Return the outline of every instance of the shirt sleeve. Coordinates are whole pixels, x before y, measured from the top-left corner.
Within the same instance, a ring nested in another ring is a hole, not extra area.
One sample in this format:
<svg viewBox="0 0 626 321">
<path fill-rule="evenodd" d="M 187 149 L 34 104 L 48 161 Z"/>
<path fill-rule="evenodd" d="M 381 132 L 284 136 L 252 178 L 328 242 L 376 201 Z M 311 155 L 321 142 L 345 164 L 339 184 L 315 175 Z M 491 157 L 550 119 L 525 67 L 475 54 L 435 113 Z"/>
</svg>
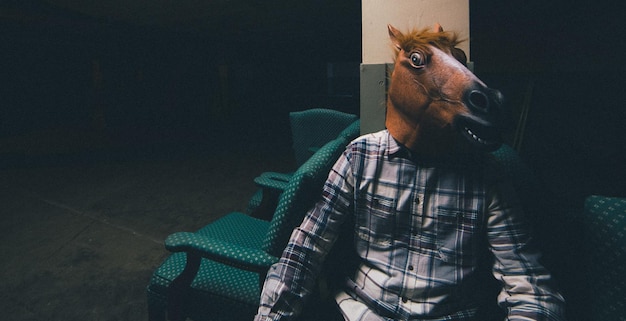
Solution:
<svg viewBox="0 0 626 321">
<path fill-rule="evenodd" d="M 490 202 L 489 209 L 487 235 L 494 258 L 493 276 L 502 283 L 502 289 L 498 297 L 498 304 L 505 309 L 508 317 L 506 320 L 522 321 L 535 320 L 545 320 L 558 321 L 565 320 L 564 313 L 564 302 L 563 298 L 554 287 L 550 274 L 539 262 L 540 253 L 532 244 L 529 226 L 526 221 L 512 186 L 505 180 L 500 180 L 489 193 L 488 198 Z"/>
<path fill-rule="evenodd" d="M 318 274 L 324 259 L 338 237 L 338 233 L 352 202 L 352 175 L 347 153 L 344 153 L 333 167 L 324 185 L 321 198 L 307 214 L 301 225 L 294 230 L 280 260 L 269 269 L 262 291 L 259 308 L 254 321 L 285 320 L 292 320 L 296 318 L 302 309 L 304 302 L 312 291 Z"/>
</svg>

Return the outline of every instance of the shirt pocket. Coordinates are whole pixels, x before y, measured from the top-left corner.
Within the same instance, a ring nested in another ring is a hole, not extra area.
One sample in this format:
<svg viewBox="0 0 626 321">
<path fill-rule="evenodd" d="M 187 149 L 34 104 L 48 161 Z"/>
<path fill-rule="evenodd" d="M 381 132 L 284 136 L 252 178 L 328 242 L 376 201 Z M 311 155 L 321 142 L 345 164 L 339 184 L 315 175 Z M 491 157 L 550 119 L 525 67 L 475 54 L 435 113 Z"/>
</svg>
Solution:
<svg viewBox="0 0 626 321">
<path fill-rule="evenodd" d="M 370 248 L 381 250 L 392 248 L 393 240 L 395 221 L 396 203 L 395 199 L 377 195 L 375 196 L 367 195 L 358 205 L 357 215 L 356 236 L 357 249 L 364 250 Z"/>
<path fill-rule="evenodd" d="M 437 224 L 436 230 L 437 236 L 437 258 L 446 263 L 463 266 L 472 265 L 476 263 L 478 248 L 478 225 L 480 221 L 478 210 L 441 207 L 436 210 Z"/>
</svg>

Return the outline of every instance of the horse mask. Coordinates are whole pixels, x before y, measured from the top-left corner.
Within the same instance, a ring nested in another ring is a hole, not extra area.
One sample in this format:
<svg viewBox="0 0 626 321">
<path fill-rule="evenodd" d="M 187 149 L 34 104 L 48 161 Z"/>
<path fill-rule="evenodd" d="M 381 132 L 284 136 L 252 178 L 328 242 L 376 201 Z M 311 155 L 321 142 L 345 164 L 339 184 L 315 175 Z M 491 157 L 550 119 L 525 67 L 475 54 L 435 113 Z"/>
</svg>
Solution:
<svg viewBox="0 0 626 321">
<path fill-rule="evenodd" d="M 390 77 L 391 81 L 388 91 L 386 126 L 392 136 L 402 144 L 419 154 L 430 156 L 443 156 L 463 150 L 493 151 L 501 145 L 501 113 L 502 95 L 498 91 L 489 88 L 466 67 L 466 57 L 463 51 L 455 46 L 460 42 L 456 34 L 446 32 L 437 24 L 433 30 L 413 31 L 405 35 L 389 24 L 388 31 L 396 53 L 394 69 Z"/>
</svg>

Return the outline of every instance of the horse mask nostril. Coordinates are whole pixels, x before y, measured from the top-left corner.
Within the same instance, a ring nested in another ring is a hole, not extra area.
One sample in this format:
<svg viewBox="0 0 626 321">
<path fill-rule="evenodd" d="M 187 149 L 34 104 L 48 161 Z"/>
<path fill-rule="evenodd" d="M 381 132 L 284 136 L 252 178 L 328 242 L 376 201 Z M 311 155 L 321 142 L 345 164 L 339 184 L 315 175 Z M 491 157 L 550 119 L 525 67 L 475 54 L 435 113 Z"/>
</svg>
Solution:
<svg viewBox="0 0 626 321">
<path fill-rule="evenodd" d="M 472 90 L 469 95 L 468 100 L 470 106 L 477 109 L 486 111 L 489 107 L 489 99 L 486 94 L 481 91 L 476 90 Z"/>
<path fill-rule="evenodd" d="M 497 105 L 497 106 L 501 106 L 503 103 L 504 98 L 501 92 L 497 90 L 492 90 L 492 98 Z"/>
</svg>

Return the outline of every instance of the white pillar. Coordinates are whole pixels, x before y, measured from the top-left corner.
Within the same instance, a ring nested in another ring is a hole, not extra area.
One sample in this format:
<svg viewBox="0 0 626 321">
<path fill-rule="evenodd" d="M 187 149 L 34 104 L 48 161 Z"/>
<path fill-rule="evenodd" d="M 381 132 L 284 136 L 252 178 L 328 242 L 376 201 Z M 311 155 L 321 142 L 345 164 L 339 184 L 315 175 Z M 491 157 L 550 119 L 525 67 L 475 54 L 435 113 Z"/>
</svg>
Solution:
<svg viewBox="0 0 626 321">
<path fill-rule="evenodd" d="M 465 51 L 471 61 L 470 52 L 469 0 L 362 0 L 362 59 L 360 71 L 360 99 L 361 133 L 373 132 L 384 128 L 386 91 L 387 85 L 387 73 L 393 61 L 392 50 L 387 29 L 388 23 L 403 32 L 415 28 L 419 29 L 432 26 L 438 22 L 446 30 L 458 32 L 461 39 L 467 39 L 458 46 Z"/>
</svg>

